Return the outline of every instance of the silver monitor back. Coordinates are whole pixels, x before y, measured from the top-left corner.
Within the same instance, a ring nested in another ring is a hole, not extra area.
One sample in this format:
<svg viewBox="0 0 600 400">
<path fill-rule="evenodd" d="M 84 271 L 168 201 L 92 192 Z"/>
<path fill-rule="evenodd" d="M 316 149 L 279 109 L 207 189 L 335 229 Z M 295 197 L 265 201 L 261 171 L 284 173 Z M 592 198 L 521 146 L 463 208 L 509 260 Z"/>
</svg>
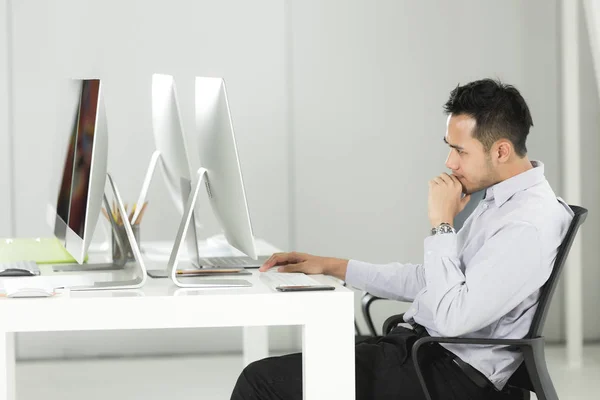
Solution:
<svg viewBox="0 0 600 400">
<path fill-rule="evenodd" d="M 207 170 L 207 191 L 209 195 L 209 200 L 215 216 L 223 229 L 228 243 L 255 260 L 257 255 L 237 148 L 236 141 L 227 98 L 224 80 L 220 78 L 197 77 L 195 84 L 195 110 L 199 149 L 200 164 Z"/>
<path fill-rule="evenodd" d="M 106 117 L 100 80 L 94 79 L 79 80 L 81 87 L 79 98 L 79 103 L 74 117 L 74 121 L 65 161 L 62 178 L 57 201 L 54 231 L 55 236 L 63 241 L 67 250 L 79 264 L 83 263 L 86 254 L 92 239 L 101 209 L 106 181 L 108 141 Z"/>
<path fill-rule="evenodd" d="M 174 204 L 181 214 L 191 191 L 192 177 L 187 148 L 177 96 L 174 79 L 171 75 L 159 74 L 152 74 L 152 106 L 153 132 L 156 149 L 160 152 L 162 161 L 164 179 Z M 194 215 L 186 236 L 186 247 L 192 262 L 199 267 L 198 240 Z"/>
</svg>

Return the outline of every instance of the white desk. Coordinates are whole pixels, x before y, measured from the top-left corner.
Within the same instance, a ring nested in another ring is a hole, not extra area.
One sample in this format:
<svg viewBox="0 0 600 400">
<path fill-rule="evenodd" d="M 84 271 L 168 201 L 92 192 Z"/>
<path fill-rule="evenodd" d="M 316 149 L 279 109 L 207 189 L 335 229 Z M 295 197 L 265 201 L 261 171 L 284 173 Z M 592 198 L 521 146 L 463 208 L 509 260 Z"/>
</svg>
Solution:
<svg viewBox="0 0 600 400">
<path fill-rule="evenodd" d="M 268 286 L 256 270 L 253 275 L 242 277 L 254 283 L 250 288 L 187 289 L 177 288 L 169 279 L 150 279 L 144 288 L 135 290 L 76 292 L 50 298 L 34 299 L 0 299 L 0 400 L 15 400 L 15 357 L 14 336 L 16 332 L 141 329 L 243 326 L 248 328 L 244 338 L 245 349 L 252 349 L 255 337 L 264 342 L 265 326 L 280 325 L 303 325 L 303 370 L 305 399 L 343 398 L 354 399 L 354 310 L 353 293 L 329 277 L 319 276 L 314 278 L 336 285 L 336 291 L 293 293 L 280 293 Z M 246 354 L 247 359 L 265 356 L 268 348 L 261 342 L 256 353 Z M 258 334 L 253 336 L 252 329 L 257 329 Z"/>
<path fill-rule="evenodd" d="M 268 357 L 268 330 L 266 326 L 243 326 L 243 364 L 247 365 L 254 361 Z M 168 241 L 150 241 L 141 243 L 142 250 L 146 261 L 146 265 L 148 269 L 159 268 L 165 268 L 174 242 Z M 202 257 L 235 256 L 245 256 L 242 252 L 226 244 L 225 245 L 224 238 L 219 242 L 198 241 L 199 251 Z M 270 255 L 281 250 L 262 239 L 256 238 L 255 241 L 256 248 L 259 255 Z M 187 249 L 183 246 L 180 264 L 182 268 L 186 267 L 186 263 L 189 259 L 187 255 Z"/>
</svg>

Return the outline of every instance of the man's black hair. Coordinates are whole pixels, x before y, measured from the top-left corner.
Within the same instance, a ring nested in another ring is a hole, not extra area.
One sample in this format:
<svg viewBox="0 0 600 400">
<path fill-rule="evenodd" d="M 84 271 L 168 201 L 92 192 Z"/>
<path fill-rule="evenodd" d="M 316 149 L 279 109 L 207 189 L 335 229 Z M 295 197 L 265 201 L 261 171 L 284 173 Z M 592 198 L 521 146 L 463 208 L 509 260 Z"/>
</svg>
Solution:
<svg viewBox="0 0 600 400">
<path fill-rule="evenodd" d="M 492 145 L 498 140 L 504 138 L 511 141 L 518 156 L 523 157 L 527 154 L 526 141 L 529 130 L 533 123 L 529 109 L 524 99 L 516 88 L 510 85 L 504 84 L 497 80 L 483 79 L 466 84 L 462 86 L 457 86 L 450 94 L 449 100 L 444 104 L 445 113 L 456 115 L 467 115 L 475 119 L 476 123 L 472 136 L 482 143 L 485 150 L 489 151 Z"/>
</svg>

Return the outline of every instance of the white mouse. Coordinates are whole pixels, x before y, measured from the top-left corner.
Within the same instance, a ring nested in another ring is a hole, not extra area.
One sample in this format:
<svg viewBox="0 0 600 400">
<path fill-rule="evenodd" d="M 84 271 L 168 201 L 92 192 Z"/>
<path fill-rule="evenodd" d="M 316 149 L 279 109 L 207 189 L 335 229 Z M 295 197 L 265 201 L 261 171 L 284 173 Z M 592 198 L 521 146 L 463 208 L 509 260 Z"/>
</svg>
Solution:
<svg viewBox="0 0 600 400">
<path fill-rule="evenodd" d="M 7 288 L 6 292 L 6 296 L 10 298 L 20 298 L 43 297 L 49 297 L 54 294 L 54 290 L 46 287 L 13 287 L 11 288 Z"/>
</svg>

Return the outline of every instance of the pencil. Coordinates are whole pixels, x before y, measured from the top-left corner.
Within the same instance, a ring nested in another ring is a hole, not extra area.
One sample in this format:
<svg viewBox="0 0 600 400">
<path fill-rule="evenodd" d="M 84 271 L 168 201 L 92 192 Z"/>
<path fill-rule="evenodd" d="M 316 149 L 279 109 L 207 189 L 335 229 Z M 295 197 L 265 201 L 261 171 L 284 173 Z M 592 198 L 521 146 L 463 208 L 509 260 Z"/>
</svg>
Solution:
<svg viewBox="0 0 600 400">
<path fill-rule="evenodd" d="M 136 207 L 136 203 L 134 203 L 131 211 L 128 217 L 129 222 L 133 225 L 133 216 L 135 213 Z"/>
<path fill-rule="evenodd" d="M 110 223 L 111 219 L 108 214 L 108 213 L 105 208 L 102 208 L 102 212 L 106 218 Z"/>
<path fill-rule="evenodd" d="M 140 223 L 148 203 L 149 202 L 145 202 L 143 205 L 141 210 L 137 218 L 133 223 L 133 225 L 139 224 Z"/>
<path fill-rule="evenodd" d="M 118 217 L 116 207 L 116 203 L 114 199 L 112 202 L 112 208 L 111 212 L 113 216 L 114 221 L 118 221 Z"/>
</svg>

